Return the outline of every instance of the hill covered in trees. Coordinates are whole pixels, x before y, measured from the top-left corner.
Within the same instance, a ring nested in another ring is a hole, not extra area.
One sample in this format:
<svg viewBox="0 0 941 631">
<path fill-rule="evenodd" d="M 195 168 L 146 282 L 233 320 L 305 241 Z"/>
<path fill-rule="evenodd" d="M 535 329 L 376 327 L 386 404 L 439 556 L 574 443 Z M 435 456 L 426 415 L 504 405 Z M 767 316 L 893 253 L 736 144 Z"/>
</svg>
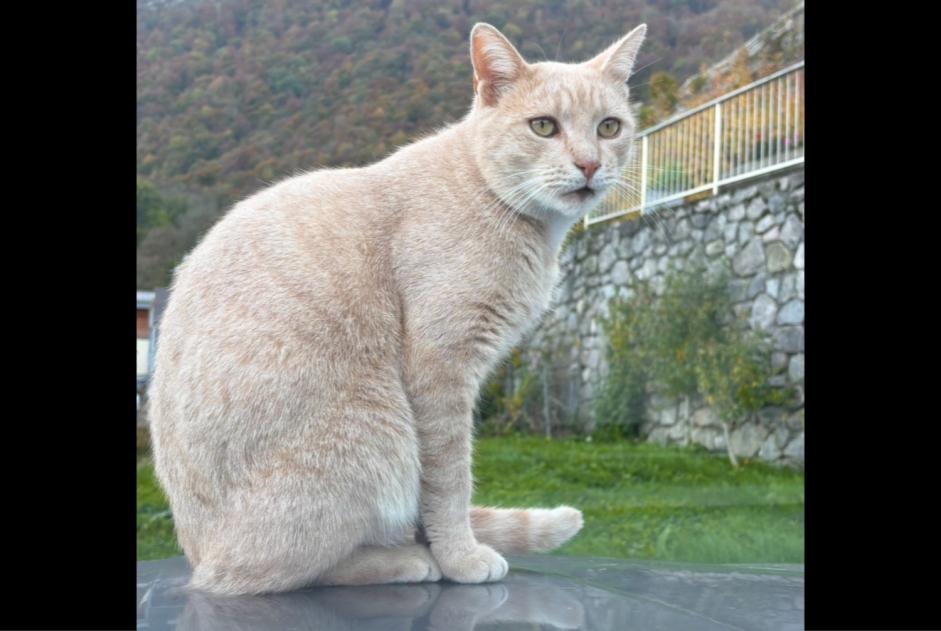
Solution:
<svg viewBox="0 0 941 631">
<path fill-rule="evenodd" d="M 650 102 L 642 113 L 648 121 L 658 115 L 650 85 L 676 85 L 653 74 L 684 78 L 728 54 L 792 6 L 794 0 L 653 0 L 645 3 L 616 0 L 468 0 L 446 3 L 424 0 L 378 0 L 356 3 L 301 0 L 151 0 L 138 3 L 138 286 L 144 289 L 168 284 L 172 268 L 216 219 L 234 202 L 275 181 L 307 169 L 373 162 L 416 137 L 464 115 L 472 97 L 468 34 L 475 21 L 488 21 L 502 30 L 529 60 L 583 61 L 643 21 L 650 28 L 632 83 L 637 100 Z"/>
</svg>

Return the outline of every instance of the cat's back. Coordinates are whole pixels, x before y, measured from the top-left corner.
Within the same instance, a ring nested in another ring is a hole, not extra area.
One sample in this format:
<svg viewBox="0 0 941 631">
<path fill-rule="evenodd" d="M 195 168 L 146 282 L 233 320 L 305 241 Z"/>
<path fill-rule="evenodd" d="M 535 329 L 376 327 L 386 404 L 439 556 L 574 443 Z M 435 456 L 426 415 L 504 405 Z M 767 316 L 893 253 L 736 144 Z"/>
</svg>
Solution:
<svg viewBox="0 0 941 631">
<path fill-rule="evenodd" d="M 369 175 L 360 168 L 312 172 L 285 180 L 238 203 L 212 228 L 175 271 L 169 301 L 161 321 L 151 393 L 155 416 L 182 417 L 185 411 L 212 401 L 224 408 L 231 388 L 254 388 L 263 383 L 306 381 L 323 382 L 322 375 L 349 362 L 366 343 L 370 353 L 394 354 L 399 318 L 396 296 L 387 278 L 388 267 L 374 218 L 369 216 L 372 202 L 364 184 Z"/>
<path fill-rule="evenodd" d="M 217 329 L 222 323 L 213 321 L 214 317 L 223 318 L 230 327 L 240 320 L 261 316 L 258 325 L 275 320 L 302 324 L 301 312 L 330 304 L 330 298 L 338 299 L 337 289 L 341 287 L 355 291 L 360 282 L 349 282 L 357 277 L 368 278 L 371 264 L 375 268 L 375 258 L 383 249 L 375 240 L 374 218 L 369 217 L 370 194 L 364 184 L 369 176 L 360 169 L 329 169 L 295 176 L 267 188 L 238 203 L 220 219 L 175 270 L 171 296 L 165 316 L 165 326 L 172 327 L 177 320 L 186 320 L 189 327 Z"/>
</svg>

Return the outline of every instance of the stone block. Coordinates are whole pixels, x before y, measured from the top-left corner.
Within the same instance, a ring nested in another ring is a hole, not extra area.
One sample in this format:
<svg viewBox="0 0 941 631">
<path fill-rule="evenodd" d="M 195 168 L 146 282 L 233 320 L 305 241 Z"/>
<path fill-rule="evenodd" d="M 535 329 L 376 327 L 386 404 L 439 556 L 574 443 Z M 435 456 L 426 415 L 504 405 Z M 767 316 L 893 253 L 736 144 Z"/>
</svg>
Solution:
<svg viewBox="0 0 941 631">
<path fill-rule="evenodd" d="M 719 255 L 723 253 L 725 248 L 722 241 L 717 239 L 707 244 L 706 249 L 706 255 L 710 257 L 714 257 Z"/>
<path fill-rule="evenodd" d="M 767 212 L 768 206 L 762 197 L 756 197 L 750 202 L 746 208 L 746 216 L 748 219 L 755 220 L 759 218 Z"/>
<path fill-rule="evenodd" d="M 788 353 L 798 353 L 804 351 L 804 331 L 802 326 L 785 326 L 774 331 L 773 338 L 773 346 L 775 350 Z"/>
<path fill-rule="evenodd" d="M 716 436 L 721 432 L 711 428 L 694 428 L 690 433 L 691 441 L 695 444 L 701 445 L 713 450 Z"/>
<path fill-rule="evenodd" d="M 751 316 L 749 322 L 751 327 L 756 330 L 767 331 L 773 327 L 777 313 L 777 304 L 773 298 L 767 294 L 762 294 L 753 302 Z"/>
<path fill-rule="evenodd" d="M 777 319 L 777 324 L 801 324 L 804 320 L 804 302 L 796 299 L 788 302 L 783 306 L 778 314 Z"/>
<path fill-rule="evenodd" d="M 802 430 L 787 446 L 783 451 L 783 455 L 788 458 L 797 463 L 803 463 L 804 459 L 804 433 Z"/>
<path fill-rule="evenodd" d="M 763 234 L 771 228 L 776 225 L 775 218 L 771 215 L 766 215 L 759 220 L 755 226 L 755 232 L 759 234 Z"/>
<path fill-rule="evenodd" d="M 763 242 L 768 243 L 779 240 L 780 234 L 780 230 L 776 225 L 763 235 L 762 238 Z"/>
<path fill-rule="evenodd" d="M 791 382 L 795 383 L 803 381 L 804 377 L 804 360 L 805 356 L 804 353 L 799 353 L 791 357 L 788 369 L 788 375 Z"/>
<path fill-rule="evenodd" d="M 758 455 L 759 458 L 766 461 L 775 461 L 780 457 L 782 452 L 775 439 L 774 435 L 769 435 L 765 440 L 760 449 Z"/>
<path fill-rule="evenodd" d="M 730 434 L 730 446 L 733 453 L 737 456 L 745 458 L 752 458 L 757 455 L 769 433 L 767 429 L 755 423 L 747 423 L 734 429 Z"/>
<path fill-rule="evenodd" d="M 626 261 L 620 260 L 614 264 L 611 274 L 611 282 L 616 285 L 626 285 L 630 278 L 630 272 Z"/>
<path fill-rule="evenodd" d="M 776 242 L 767 245 L 767 267 L 769 272 L 774 273 L 788 269 L 791 265 L 793 257 L 788 249 L 782 243 Z"/>
<path fill-rule="evenodd" d="M 744 187 L 739 189 L 733 194 L 732 199 L 733 202 L 740 202 L 748 200 L 755 196 L 758 192 L 757 186 L 751 185 L 753 186 Z"/>
<path fill-rule="evenodd" d="M 783 243 L 790 248 L 794 248 L 803 240 L 804 232 L 803 223 L 793 214 L 789 214 L 781 229 L 781 234 L 780 238 Z"/>
<path fill-rule="evenodd" d="M 729 289 L 730 299 L 732 303 L 738 303 L 746 300 L 749 283 L 749 281 L 745 279 L 734 279 L 729 282 Z"/>
<path fill-rule="evenodd" d="M 783 194 L 775 192 L 768 199 L 768 206 L 771 213 L 776 214 L 783 212 L 786 202 L 785 197 Z"/>
<path fill-rule="evenodd" d="M 693 425 L 697 427 L 716 426 L 720 425 L 720 420 L 712 409 L 708 407 L 703 407 L 693 412 L 691 419 Z"/>
<path fill-rule="evenodd" d="M 607 272 L 618 258 L 614 245 L 609 243 L 603 247 L 599 255 L 598 260 L 599 272 Z"/>
<path fill-rule="evenodd" d="M 736 274 L 740 276 L 749 276 L 756 273 L 765 266 L 765 250 L 761 240 L 756 238 L 751 240 L 733 260 L 733 268 Z"/>
</svg>

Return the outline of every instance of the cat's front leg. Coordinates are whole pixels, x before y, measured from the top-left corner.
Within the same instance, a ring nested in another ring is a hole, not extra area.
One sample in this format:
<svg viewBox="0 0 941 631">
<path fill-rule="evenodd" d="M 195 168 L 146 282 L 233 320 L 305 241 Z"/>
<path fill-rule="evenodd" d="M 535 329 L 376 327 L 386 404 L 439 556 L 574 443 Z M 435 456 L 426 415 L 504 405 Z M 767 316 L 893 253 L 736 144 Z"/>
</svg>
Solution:
<svg viewBox="0 0 941 631">
<path fill-rule="evenodd" d="M 508 566 L 504 558 L 492 548 L 476 541 L 470 523 L 472 432 L 472 411 L 476 385 L 468 382 L 466 376 L 440 365 L 413 382 L 411 397 L 420 442 L 422 466 L 422 488 L 421 513 L 425 534 L 443 575 L 447 578 L 461 583 L 477 583 L 500 580 L 507 574 Z"/>
</svg>

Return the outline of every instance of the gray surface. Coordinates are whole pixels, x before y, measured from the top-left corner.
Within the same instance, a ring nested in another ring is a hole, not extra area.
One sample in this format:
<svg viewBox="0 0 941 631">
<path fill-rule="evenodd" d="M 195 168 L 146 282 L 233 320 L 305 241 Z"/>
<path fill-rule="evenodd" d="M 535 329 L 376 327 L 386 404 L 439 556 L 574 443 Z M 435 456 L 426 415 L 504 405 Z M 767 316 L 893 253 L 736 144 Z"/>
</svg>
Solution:
<svg viewBox="0 0 941 631">
<path fill-rule="evenodd" d="M 507 556 L 511 570 L 502 582 L 485 585 L 461 585 L 445 582 L 429 584 L 358 587 L 316 587 L 285 594 L 230 598 L 213 597 L 181 589 L 191 573 L 184 557 L 138 563 L 138 628 L 150 631 L 181 630 L 369 630 L 382 631 L 438 629 L 444 631 L 487 629 L 703 630 L 802 630 L 804 609 L 803 565 L 748 566 L 742 565 L 710 566 L 628 561 L 614 559 L 548 556 Z"/>
</svg>

